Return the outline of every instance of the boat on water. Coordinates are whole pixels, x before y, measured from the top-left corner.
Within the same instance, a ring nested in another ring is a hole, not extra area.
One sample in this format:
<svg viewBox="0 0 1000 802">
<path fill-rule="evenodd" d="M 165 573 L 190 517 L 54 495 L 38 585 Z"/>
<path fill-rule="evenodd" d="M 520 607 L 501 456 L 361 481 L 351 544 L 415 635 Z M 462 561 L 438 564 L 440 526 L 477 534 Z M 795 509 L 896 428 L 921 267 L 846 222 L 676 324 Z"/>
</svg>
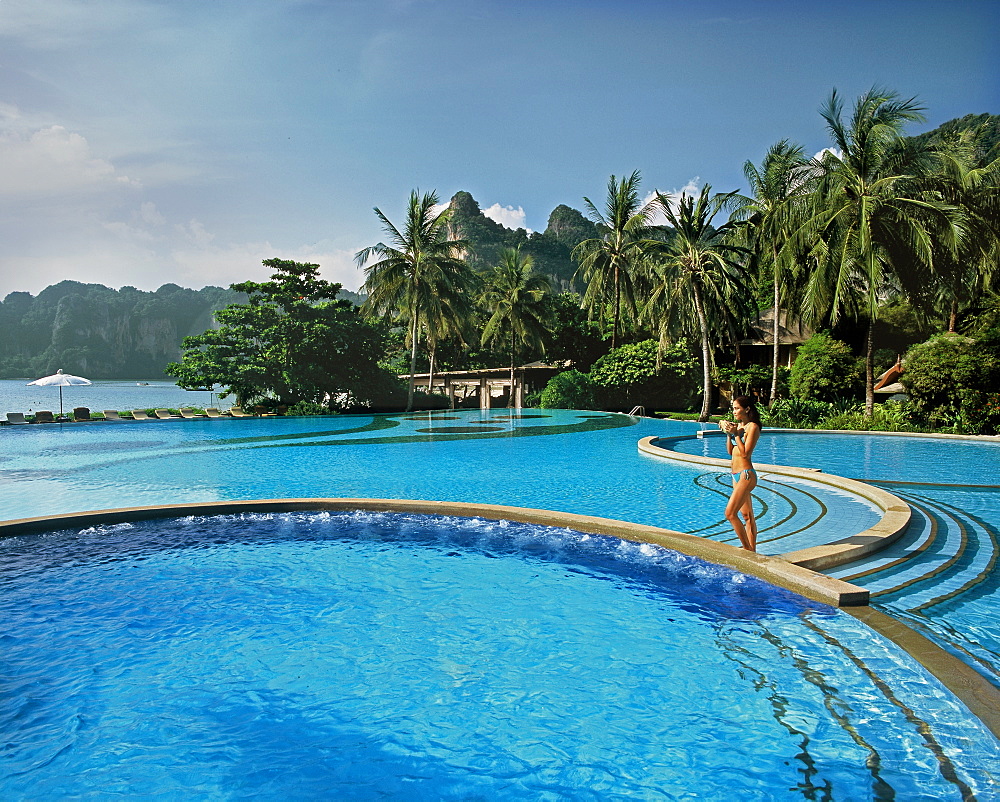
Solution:
<svg viewBox="0 0 1000 802">
<path fill-rule="evenodd" d="M 149 386 L 149 382 L 143 382 L 141 381 L 136 383 L 138 387 L 139 386 Z"/>
</svg>

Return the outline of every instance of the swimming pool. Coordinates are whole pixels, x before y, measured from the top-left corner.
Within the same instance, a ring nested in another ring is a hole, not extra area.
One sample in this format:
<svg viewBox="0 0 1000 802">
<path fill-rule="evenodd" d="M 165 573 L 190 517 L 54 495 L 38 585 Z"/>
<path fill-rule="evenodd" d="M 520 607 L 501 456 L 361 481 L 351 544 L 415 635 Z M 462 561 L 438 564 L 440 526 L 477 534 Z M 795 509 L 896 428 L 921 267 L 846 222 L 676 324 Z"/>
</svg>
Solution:
<svg viewBox="0 0 1000 802">
<path fill-rule="evenodd" d="M 0 502 L 10 518 L 135 505 L 279 497 L 357 497 L 418 498 L 503 504 L 610 517 L 734 541 L 720 513 L 728 490 L 723 471 L 671 465 L 636 452 L 640 437 L 693 434 L 698 424 L 634 419 L 628 416 L 560 411 L 513 413 L 495 410 L 430 415 L 166 422 L 23 427 L 0 429 Z M 881 766 L 885 755 L 896 755 L 897 748 L 929 770 L 946 781 L 942 795 L 963 798 L 963 788 L 987 788 L 997 740 L 977 724 L 972 745 L 950 730 L 948 721 L 966 722 L 968 714 L 936 681 L 860 624 L 842 614 L 804 613 L 831 637 L 782 628 L 778 640 L 767 640 L 771 631 L 734 625 L 742 640 L 767 642 L 775 652 L 753 653 L 758 677 L 770 676 L 760 667 L 778 655 L 819 688 L 852 665 L 874 685 L 877 704 L 889 706 L 872 717 L 872 732 L 861 735 L 869 765 Z M 826 487 L 784 480 L 762 484 L 758 500 L 765 552 L 779 553 L 860 532 L 879 517 L 871 505 Z M 857 731 L 852 718 L 817 721 L 814 710 L 799 709 L 779 727 L 818 749 L 819 731 Z M 781 678 L 768 705 L 772 713 L 810 690 Z M 902 736 L 893 715 L 902 715 L 911 732 L 932 734 L 931 743 Z M 811 751 L 796 767 L 808 786 L 816 772 Z M 841 711 L 841 695 L 822 692 L 824 709 Z M 795 784 L 791 799 L 817 793 Z M 880 767 L 864 781 L 879 787 Z M 820 640 L 833 651 L 816 657 Z M 740 639 L 735 654 L 748 646 Z M 687 671 L 696 660 L 673 671 Z M 657 637 L 674 641 L 662 630 Z M 854 689 L 842 698 L 854 700 Z"/>
<path fill-rule="evenodd" d="M 529 507 L 618 519 L 696 534 L 731 543 L 736 539 L 722 514 L 728 491 L 723 471 L 669 466 L 635 451 L 640 436 L 692 433 L 698 424 L 633 418 L 625 415 L 551 410 L 511 414 L 508 410 L 474 411 L 428 415 L 135 422 L 0 428 L 0 506 L 6 519 L 117 507 L 233 499 L 320 497 L 365 497 L 459 501 Z M 763 482 L 757 495 L 763 553 L 777 554 L 862 531 L 880 519 L 873 504 L 825 486 L 777 478 Z"/>
<path fill-rule="evenodd" d="M 325 798 L 718 798 L 721 792 L 739 799 L 987 798 L 1000 751 L 987 730 L 903 652 L 848 616 L 723 568 L 653 547 L 526 524 L 401 514 L 300 512 L 159 520 L 11 538 L 0 543 L 5 570 L 0 604 L 5 660 L 0 726 L 7 735 L 0 792 L 7 799 L 102 796 Z"/>
</svg>

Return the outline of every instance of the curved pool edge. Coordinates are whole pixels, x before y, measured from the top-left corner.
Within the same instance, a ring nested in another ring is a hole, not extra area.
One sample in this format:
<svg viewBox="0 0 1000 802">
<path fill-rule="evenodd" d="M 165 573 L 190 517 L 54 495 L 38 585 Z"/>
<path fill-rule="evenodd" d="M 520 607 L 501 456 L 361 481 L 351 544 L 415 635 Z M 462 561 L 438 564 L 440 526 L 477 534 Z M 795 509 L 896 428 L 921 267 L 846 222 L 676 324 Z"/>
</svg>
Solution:
<svg viewBox="0 0 1000 802">
<path fill-rule="evenodd" d="M 779 555 L 780 559 L 801 567 L 818 571 L 832 568 L 855 561 L 889 546 L 905 532 L 912 514 L 909 505 L 893 494 L 860 481 L 822 472 L 817 469 L 765 464 L 757 464 L 758 474 L 770 473 L 828 485 L 871 502 L 882 512 L 878 523 L 861 532 L 832 542 L 790 552 Z M 692 439 L 690 435 L 671 437 L 646 436 L 637 442 L 639 451 L 654 456 L 675 461 L 730 470 L 730 460 L 686 454 L 656 445 L 653 441 L 666 442 Z M 723 432 L 703 432 L 695 437 L 723 437 Z"/>
<path fill-rule="evenodd" d="M 519 507 L 440 501 L 358 498 L 302 498 L 294 499 L 237 500 L 131 507 L 0 521 L 0 538 L 39 532 L 182 516 L 303 511 L 363 511 L 426 514 L 514 521 L 563 528 L 661 546 L 751 575 L 810 599 L 842 608 L 909 654 L 956 696 L 993 734 L 1000 738 L 1000 691 L 975 670 L 904 623 L 868 605 L 868 590 L 818 573 L 781 558 L 755 554 L 727 544 L 651 526 L 598 517 Z"/>
<path fill-rule="evenodd" d="M 203 502 L 120 508 L 0 521 L 0 538 L 43 531 L 130 522 L 148 519 L 197 515 L 221 515 L 251 512 L 282 512 L 311 510 L 397 512 L 483 518 L 489 520 L 506 520 L 571 529 L 590 534 L 608 535 L 631 541 L 656 545 L 734 569 L 795 592 L 809 599 L 838 607 L 868 604 L 869 591 L 844 581 L 823 575 L 778 557 L 751 553 L 724 543 L 652 526 L 577 514 L 508 506 L 444 501 L 357 498 L 297 498 Z"/>
</svg>

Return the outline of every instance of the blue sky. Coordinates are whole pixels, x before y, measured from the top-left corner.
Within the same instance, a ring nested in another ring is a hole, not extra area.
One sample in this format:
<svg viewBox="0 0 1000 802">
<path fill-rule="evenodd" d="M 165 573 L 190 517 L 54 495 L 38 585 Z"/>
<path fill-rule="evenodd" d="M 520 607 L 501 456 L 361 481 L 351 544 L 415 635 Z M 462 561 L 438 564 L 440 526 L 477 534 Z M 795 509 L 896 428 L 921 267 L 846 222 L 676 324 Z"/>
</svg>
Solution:
<svg viewBox="0 0 1000 802">
<path fill-rule="evenodd" d="M 168 281 L 193 288 L 267 277 L 261 260 L 275 257 L 320 263 L 324 277 L 355 290 L 363 279 L 352 254 L 382 237 L 372 206 L 400 221 L 410 189 L 436 190 L 443 201 L 465 189 L 504 224 L 542 230 L 552 209 L 560 203 L 582 210 L 585 195 L 600 204 L 609 176 L 641 170 L 644 190 L 669 192 L 711 184 L 718 192 L 743 188 L 742 163 L 760 160 L 770 144 L 788 137 L 812 154 L 830 144 L 817 109 L 835 86 L 849 102 L 876 83 L 922 101 L 928 122 L 908 129 L 913 134 L 967 113 L 1000 113 L 1000 3 L 996 0 L 876 0 L 822 4 L 773 1 L 437 0 L 0 0 L 0 298 L 12 291 L 36 292 L 63 279 L 153 289 Z"/>
</svg>

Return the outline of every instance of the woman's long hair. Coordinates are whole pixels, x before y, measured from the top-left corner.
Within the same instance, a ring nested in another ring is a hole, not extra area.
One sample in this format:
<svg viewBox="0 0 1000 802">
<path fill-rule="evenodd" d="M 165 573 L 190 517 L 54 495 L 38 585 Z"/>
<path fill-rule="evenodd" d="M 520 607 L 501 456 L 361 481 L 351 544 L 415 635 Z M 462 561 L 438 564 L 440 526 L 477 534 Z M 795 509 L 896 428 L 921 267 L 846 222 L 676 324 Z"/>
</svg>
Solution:
<svg viewBox="0 0 1000 802">
<path fill-rule="evenodd" d="M 743 395 L 733 399 L 733 403 L 739 403 L 746 412 L 748 420 L 760 426 L 762 425 L 759 412 L 756 404 L 756 400 L 752 397 Z"/>
</svg>

